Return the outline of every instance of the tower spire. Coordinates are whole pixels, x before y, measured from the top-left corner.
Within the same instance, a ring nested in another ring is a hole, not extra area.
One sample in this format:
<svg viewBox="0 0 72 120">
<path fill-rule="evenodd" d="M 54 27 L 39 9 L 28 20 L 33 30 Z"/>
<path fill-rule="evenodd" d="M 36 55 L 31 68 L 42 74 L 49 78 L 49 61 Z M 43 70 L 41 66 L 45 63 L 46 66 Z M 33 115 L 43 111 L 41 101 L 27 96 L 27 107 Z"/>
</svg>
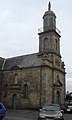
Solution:
<svg viewBox="0 0 72 120">
<path fill-rule="evenodd" d="M 49 1 L 48 7 L 48 11 L 51 11 L 51 3 Z"/>
</svg>

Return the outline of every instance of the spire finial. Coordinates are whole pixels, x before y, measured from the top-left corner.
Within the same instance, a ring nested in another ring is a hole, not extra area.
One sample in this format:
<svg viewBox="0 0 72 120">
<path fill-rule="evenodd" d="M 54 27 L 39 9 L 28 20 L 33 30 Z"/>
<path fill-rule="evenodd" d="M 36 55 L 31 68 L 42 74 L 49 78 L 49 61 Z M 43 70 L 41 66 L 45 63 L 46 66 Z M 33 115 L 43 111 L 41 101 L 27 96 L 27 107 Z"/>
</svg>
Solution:
<svg viewBox="0 0 72 120">
<path fill-rule="evenodd" d="M 48 7 L 48 11 L 52 10 L 51 9 L 51 3 L 49 1 Z"/>
</svg>

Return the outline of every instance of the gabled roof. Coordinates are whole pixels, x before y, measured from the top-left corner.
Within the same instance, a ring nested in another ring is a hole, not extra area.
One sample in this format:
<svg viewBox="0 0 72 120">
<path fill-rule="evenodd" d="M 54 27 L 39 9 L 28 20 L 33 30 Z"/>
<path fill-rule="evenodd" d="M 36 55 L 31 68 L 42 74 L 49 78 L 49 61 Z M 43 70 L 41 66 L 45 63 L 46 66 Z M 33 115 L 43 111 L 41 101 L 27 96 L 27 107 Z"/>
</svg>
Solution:
<svg viewBox="0 0 72 120">
<path fill-rule="evenodd" d="M 43 62 L 41 58 L 38 57 L 38 53 L 36 53 L 32 54 L 26 55 L 14 57 L 6 59 L 4 67 L 4 71 L 5 70 L 11 69 L 15 67 L 16 68 L 23 68 L 30 67 L 41 66 L 42 62 Z"/>
</svg>

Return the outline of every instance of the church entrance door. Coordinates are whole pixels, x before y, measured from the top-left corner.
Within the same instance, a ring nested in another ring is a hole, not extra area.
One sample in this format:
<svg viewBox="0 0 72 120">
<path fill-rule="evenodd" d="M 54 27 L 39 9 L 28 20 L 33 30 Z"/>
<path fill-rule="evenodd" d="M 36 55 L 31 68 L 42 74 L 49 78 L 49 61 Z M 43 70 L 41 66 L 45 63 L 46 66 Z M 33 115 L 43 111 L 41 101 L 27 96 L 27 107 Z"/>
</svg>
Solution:
<svg viewBox="0 0 72 120">
<path fill-rule="evenodd" d="M 17 95 L 15 94 L 13 94 L 12 103 L 12 108 L 15 109 L 16 107 Z"/>
<path fill-rule="evenodd" d="M 60 93 L 61 92 L 57 91 L 56 96 L 56 103 L 59 104 L 60 104 Z"/>
</svg>

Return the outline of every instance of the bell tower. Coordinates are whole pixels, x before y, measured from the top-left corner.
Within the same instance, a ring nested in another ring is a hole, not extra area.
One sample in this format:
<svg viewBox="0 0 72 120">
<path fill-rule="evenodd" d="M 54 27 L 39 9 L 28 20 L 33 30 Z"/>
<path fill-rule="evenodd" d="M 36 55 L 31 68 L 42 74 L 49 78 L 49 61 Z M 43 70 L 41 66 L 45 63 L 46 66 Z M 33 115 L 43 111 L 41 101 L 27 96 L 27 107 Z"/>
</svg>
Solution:
<svg viewBox="0 0 72 120">
<path fill-rule="evenodd" d="M 47 10 L 43 16 L 43 27 L 42 31 L 40 30 L 39 34 L 38 32 L 39 38 L 39 54 L 49 53 L 53 53 L 52 52 L 57 54 L 60 55 L 60 32 L 56 27 L 56 16 L 54 12 L 52 11 L 51 10 L 51 4 L 49 1 L 48 8 L 48 12 Z"/>
<path fill-rule="evenodd" d="M 38 56 L 42 58 L 42 62 L 43 66 L 43 68 L 45 64 L 45 68 L 44 71 L 46 72 L 46 76 L 49 78 L 45 78 L 46 86 L 42 85 L 44 86 L 45 89 L 46 87 L 46 94 L 48 94 L 48 91 L 50 88 L 52 97 L 51 100 L 52 98 L 52 103 L 64 103 L 65 93 L 65 73 L 64 62 L 62 62 L 60 52 L 60 31 L 57 29 L 56 24 L 56 17 L 55 13 L 51 10 L 51 3 L 49 2 L 48 6 L 48 10 L 44 13 L 43 18 L 43 27 L 42 31 L 40 28 L 39 30 L 39 34 L 38 32 L 39 38 L 39 52 Z M 44 79 L 44 76 L 43 77 Z"/>
</svg>

